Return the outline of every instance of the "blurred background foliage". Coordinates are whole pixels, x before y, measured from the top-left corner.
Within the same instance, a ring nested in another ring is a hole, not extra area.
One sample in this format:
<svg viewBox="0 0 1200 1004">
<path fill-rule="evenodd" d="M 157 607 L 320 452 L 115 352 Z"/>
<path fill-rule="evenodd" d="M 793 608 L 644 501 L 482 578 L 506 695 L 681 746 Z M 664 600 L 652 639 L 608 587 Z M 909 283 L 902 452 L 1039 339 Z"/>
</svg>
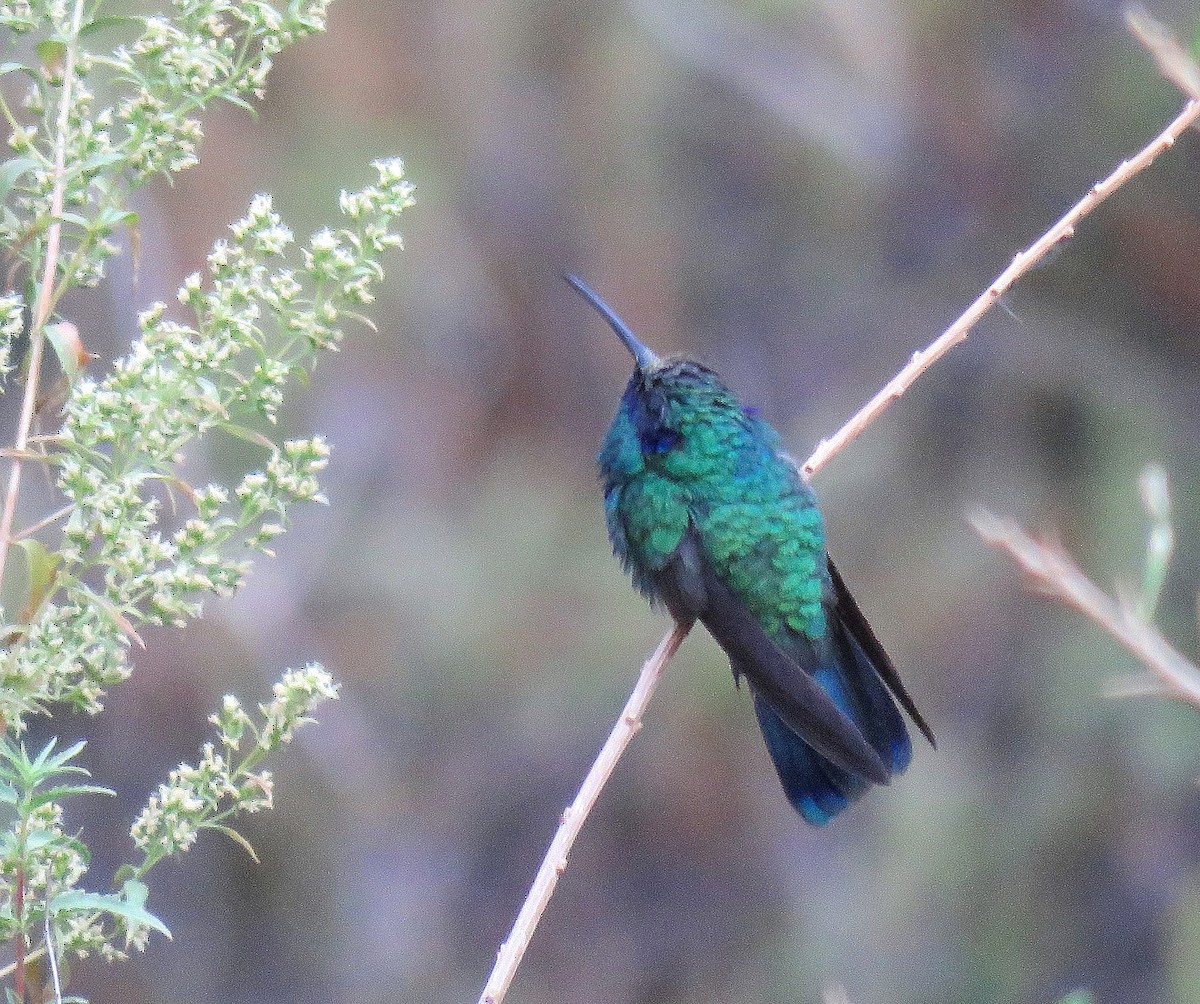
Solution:
<svg viewBox="0 0 1200 1004">
<path fill-rule="evenodd" d="M 201 167 L 141 198 L 141 263 L 68 307 L 103 366 L 128 344 L 137 308 L 172 293 L 255 192 L 267 189 L 300 232 L 333 218 L 337 189 L 368 181 L 370 157 L 400 152 L 419 191 L 371 331 L 358 331 L 284 419 L 299 435 L 321 430 L 336 448 L 325 484 L 332 506 L 308 510 L 242 595 L 185 633 L 158 630 L 104 717 L 67 722 L 60 733 L 90 737 L 90 767 L 121 796 L 88 820 L 98 886 L 124 854 L 126 822 L 158 782 L 208 736 L 205 716 L 228 689 L 255 699 L 283 665 L 321 658 L 344 682 L 343 699 L 302 735 L 277 773 L 281 807 L 246 828 L 264 863 L 215 838 L 163 869 L 152 905 L 177 935 L 128 968 L 83 967 L 78 987 L 99 1001 L 473 1001 L 555 826 L 666 621 L 636 597 L 609 555 L 591 458 L 630 368 L 622 347 L 558 277 L 578 269 L 657 350 L 698 353 L 774 422 L 804 457 L 1100 175 L 1156 133 L 1182 102 L 1127 33 L 1111 0 L 832 0 L 828 2 L 337 0 L 328 32 L 281 57 L 257 119 L 230 107 L 208 116 Z M 1145 534 L 1135 481 L 1145 460 L 1160 459 L 1173 477 L 1180 549 L 1161 609 L 1165 629 L 1195 654 L 1200 472 L 1200 138 L 1191 135 L 1108 205 L 818 480 L 833 553 L 939 737 L 903 778 L 821 830 L 807 829 L 783 800 L 748 707 L 717 648 L 698 631 L 672 664 L 644 727 L 589 824 L 509 998 L 514 1004 L 811 1001 L 836 980 L 856 1004 L 1048 1001 L 1086 985 L 1101 1003 L 1200 1000 L 1200 724 L 1194 711 L 1156 700 L 1107 700 L 1103 685 L 1133 666 L 1096 628 L 1030 594 L 1006 560 L 982 547 L 962 517 L 980 503 L 1057 534 L 1101 583 L 1135 579 Z M 1186 34 L 1200 21 L 1192 1 L 1153 8 Z M 228 457 L 192 458 L 218 473 Z"/>
</svg>

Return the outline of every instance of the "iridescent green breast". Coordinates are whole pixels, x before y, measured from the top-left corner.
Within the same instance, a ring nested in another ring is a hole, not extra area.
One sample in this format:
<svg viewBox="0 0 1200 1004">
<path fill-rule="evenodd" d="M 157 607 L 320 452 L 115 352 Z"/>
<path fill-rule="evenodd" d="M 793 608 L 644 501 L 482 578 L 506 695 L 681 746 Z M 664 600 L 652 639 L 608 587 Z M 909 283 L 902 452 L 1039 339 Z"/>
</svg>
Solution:
<svg viewBox="0 0 1200 1004">
<path fill-rule="evenodd" d="M 654 592 L 646 572 L 661 568 L 678 546 L 690 523 L 697 529 L 702 549 L 714 570 L 771 634 L 779 637 L 789 628 L 815 639 L 827 631 L 822 601 L 828 586 L 823 522 L 812 493 L 782 451 L 776 432 L 702 369 L 700 378 L 676 380 L 655 408 L 652 431 L 638 409 L 645 409 L 644 398 L 627 393 L 598 459 L 604 473 L 610 535 L 617 553 L 644 592 Z"/>
</svg>

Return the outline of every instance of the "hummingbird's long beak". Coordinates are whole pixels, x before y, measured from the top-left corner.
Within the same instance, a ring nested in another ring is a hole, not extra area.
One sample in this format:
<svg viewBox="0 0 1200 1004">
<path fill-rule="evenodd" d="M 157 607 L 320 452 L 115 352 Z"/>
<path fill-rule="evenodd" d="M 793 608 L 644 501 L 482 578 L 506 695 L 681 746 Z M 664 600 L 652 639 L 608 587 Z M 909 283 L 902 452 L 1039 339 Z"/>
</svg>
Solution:
<svg viewBox="0 0 1200 1004">
<path fill-rule="evenodd" d="M 645 372 L 656 366 L 661 360 L 650 348 L 640 341 L 614 311 L 605 304 L 593 290 L 576 275 L 568 274 L 563 278 L 603 316 L 633 356 L 639 370 Z"/>
</svg>

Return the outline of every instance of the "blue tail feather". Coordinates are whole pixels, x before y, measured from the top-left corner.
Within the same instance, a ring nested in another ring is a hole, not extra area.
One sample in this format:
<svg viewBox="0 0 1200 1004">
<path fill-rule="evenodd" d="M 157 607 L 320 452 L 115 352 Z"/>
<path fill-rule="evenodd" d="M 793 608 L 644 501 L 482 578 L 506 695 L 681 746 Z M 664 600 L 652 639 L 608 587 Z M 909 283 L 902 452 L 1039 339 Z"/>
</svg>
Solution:
<svg viewBox="0 0 1200 1004">
<path fill-rule="evenodd" d="M 894 775 L 903 772 L 911 761 L 912 746 L 904 720 L 862 646 L 835 617 L 832 627 L 836 635 L 831 660 L 813 672 L 812 677 L 857 727 Z M 814 751 L 784 723 L 765 700 L 755 694 L 755 711 L 768 749 L 788 799 L 807 822 L 822 826 L 865 792 L 872 782 L 840 767 Z"/>
<path fill-rule="evenodd" d="M 848 773 L 816 753 L 787 727 L 763 699 L 755 694 L 754 705 L 760 728 L 787 798 L 806 821 L 815 825 L 823 825 L 845 808 L 869 786 L 869 782 Z"/>
</svg>

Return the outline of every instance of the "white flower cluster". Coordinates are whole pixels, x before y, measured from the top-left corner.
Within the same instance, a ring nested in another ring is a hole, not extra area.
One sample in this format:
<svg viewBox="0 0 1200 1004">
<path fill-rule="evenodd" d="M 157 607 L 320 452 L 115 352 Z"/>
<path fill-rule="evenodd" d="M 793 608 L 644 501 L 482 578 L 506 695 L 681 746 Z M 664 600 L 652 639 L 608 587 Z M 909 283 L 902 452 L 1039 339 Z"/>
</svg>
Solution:
<svg viewBox="0 0 1200 1004">
<path fill-rule="evenodd" d="M 171 14 L 143 17 L 138 37 L 110 53 L 94 54 L 84 49 L 85 36 L 75 37 L 71 8 L 62 0 L 1 0 L 0 27 L 14 35 L 53 29 L 39 53 L 22 106 L 34 121 L 10 122 L 8 145 L 19 156 L 8 164 L 9 207 L 0 219 L 0 243 L 17 249 L 36 275 L 46 248 L 41 235 L 50 219 L 59 103 L 68 92 L 61 79 L 67 46 L 73 48 L 76 56 L 63 144 L 68 171 L 65 176 L 62 248 L 59 264 L 64 285 L 94 285 L 103 277 L 106 260 L 118 251 L 110 238 L 118 226 L 134 220 L 126 205 L 130 192 L 156 173 L 173 174 L 197 164 L 202 131 L 199 114 L 211 101 L 226 100 L 243 105 L 252 97 L 261 98 L 273 55 L 293 42 L 323 29 L 329 0 L 290 0 L 280 8 L 261 0 L 175 0 Z M 95 89 L 122 92 L 111 106 L 97 108 L 89 76 L 102 76 Z"/>
<path fill-rule="evenodd" d="M 26 710 L 49 702 L 67 701 L 91 713 L 100 711 L 103 694 L 112 686 L 127 678 L 130 670 L 127 659 L 128 638 L 110 605 L 81 586 L 69 595 L 66 602 L 49 604 L 29 627 L 24 643 L 5 656 L 0 707 L 6 721 L 14 724 Z"/>
<path fill-rule="evenodd" d="M 337 699 L 337 686 L 327 671 L 320 664 L 312 663 L 299 670 L 288 670 L 280 681 L 273 686 L 273 700 L 267 704 L 260 704 L 259 709 L 263 716 L 263 725 L 258 731 L 257 748 L 265 754 L 280 744 L 290 742 L 295 728 L 313 720 L 308 716 L 315 707 L 326 700 Z"/>
<path fill-rule="evenodd" d="M 327 671 L 315 663 L 298 670 L 288 670 L 274 688 L 271 702 L 258 706 L 263 721 L 257 725 L 235 697 L 227 694 L 220 710 L 209 718 L 219 731 L 222 753 L 212 744 L 205 744 L 199 764 L 183 764 L 171 772 L 167 782 L 159 787 L 131 828 L 131 838 L 145 857 L 139 875 L 163 857 L 188 850 L 204 828 L 224 827 L 223 821 L 234 814 L 255 812 L 272 807 L 273 787 L 270 771 L 256 769 L 263 756 L 289 741 L 295 728 L 310 721 L 311 710 L 327 699 L 337 699 L 337 688 Z M 247 733 L 255 738 L 251 748 L 237 759 Z"/>
<path fill-rule="evenodd" d="M 64 832 L 62 804 L 57 801 L 50 801 L 35 808 L 28 815 L 20 837 L 13 830 L 6 834 L 0 859 L 0 875 L 6 895 L 0 906 L 0 932 L 7 940 L 18 934 L 12 929 L 13 905 L 10 898 L 19 871 L 22 878 L 22 898 L 26 909 L 40 910 L 51 896 L 75 888 L 87 871 L 87 851 L 78 839 Z M 86 956 L 90 951 L 101 950 L 106 941 L 102 921 L 93 915 L 77 915 L 60 933 L 60 951 Z"/>
<path fill-rule="evenodd" d="M 13 878 L 18 867 L 24 863 L 25 896 L 31 900 L 44 899 L 49 891 L 55 891 L 75 886 L 87 871 L 87 863 L 78 845 L 67 837 L 63 829 L 62 805 L 55 801 L 50 801 L 33 810 L 29 815 L 25 837 L 26 845 L 30 840 L 47 849 L 47 853 L 39 854 L 30 867 L 29 862 L 23 862 L 19 847 L 9 842 L 0 856 L 0 874 L 5 878 Z"/>
<path fill-rule="evenodd" d="M 139 623 L 182 625 L 199 614 L 204 595 L 233 593 L 250 570 L 243 548 L 270 552 L 271 541 L 284 531 L 290 506 L 299 501 L 325 502 L 317 478 L 328 462 L 329 447 L 321 437 L 291 440 L 273 446 L 262 470 L 248 472 L 231 491 L 216 485 L 191 488 L 178 477 L 181 454 L 197 439 L 224 429 L 264 445 L 270 443 L 254 425 L 274 422 L 289 384 L 313 365 L 317 348 L 337 345 L 342 310 L 370 300 L 370 285 L 380 278 L 379 254 L 400 244 L 391 224 L 413 200 L 400 161 L 380 161 L 377 184 L 341 199 L 353 227 L 322 231 L 300 250 L 267 196 L 259 196 L 210 255 L 208 280 L 194 274 L 180 288 L 179 301 L 196 313 L 194 325 L 168 319 L 166 304 L 156 304 L 139 317 L 142 335 L 103 381 L 79 380 L 67 404 L 58 460 L 59 485 L 72 508 L 64 528 L 60 592 L 29 628 L 24 641 L 7 652 L 8 677 L 25 681 L 13 698 L 37 693 L 97 711 L 105 688 L 128 674 L 127 649 Z M 162 526 L 164 511 L 173 519 L 181 491 L 194 503 L 195 513 L 173 529 Z M 20 313 L 20 300 L 0 301 L 0 326 Z M 289 251 L 302 260 L 298 267 L 285 263 Z"/>
<path fill-rule="evenodd" d="M 11 357 L 12 347 L 23 331 L 24 325 L 25 306 L 23 298 L 18 293 L 8 293 L 0 297 L 0 382 L 12 369 Z"/>
<path fill-rule="evenodd" d="M 118 49 L 114 58 L 122 76 L 136 87 L 136 92 L 117 107 L 117 117 L 128 129 L 126 149 L 139 179 L 160 171 L 172 173 L 195 164 L 201 129 L 193 110 L 219 98 L 241 102 L 243 94 L 261 98 L 273 56 L 285 46 L 323 29 L 328 0 L 288 3 L 284 12 L 260 0 L 233 2 L 229 0 L 176 0 L 174 18 L 152 17 L 145 19 L 143 33 L 131 46 Z"/>
</svg>

